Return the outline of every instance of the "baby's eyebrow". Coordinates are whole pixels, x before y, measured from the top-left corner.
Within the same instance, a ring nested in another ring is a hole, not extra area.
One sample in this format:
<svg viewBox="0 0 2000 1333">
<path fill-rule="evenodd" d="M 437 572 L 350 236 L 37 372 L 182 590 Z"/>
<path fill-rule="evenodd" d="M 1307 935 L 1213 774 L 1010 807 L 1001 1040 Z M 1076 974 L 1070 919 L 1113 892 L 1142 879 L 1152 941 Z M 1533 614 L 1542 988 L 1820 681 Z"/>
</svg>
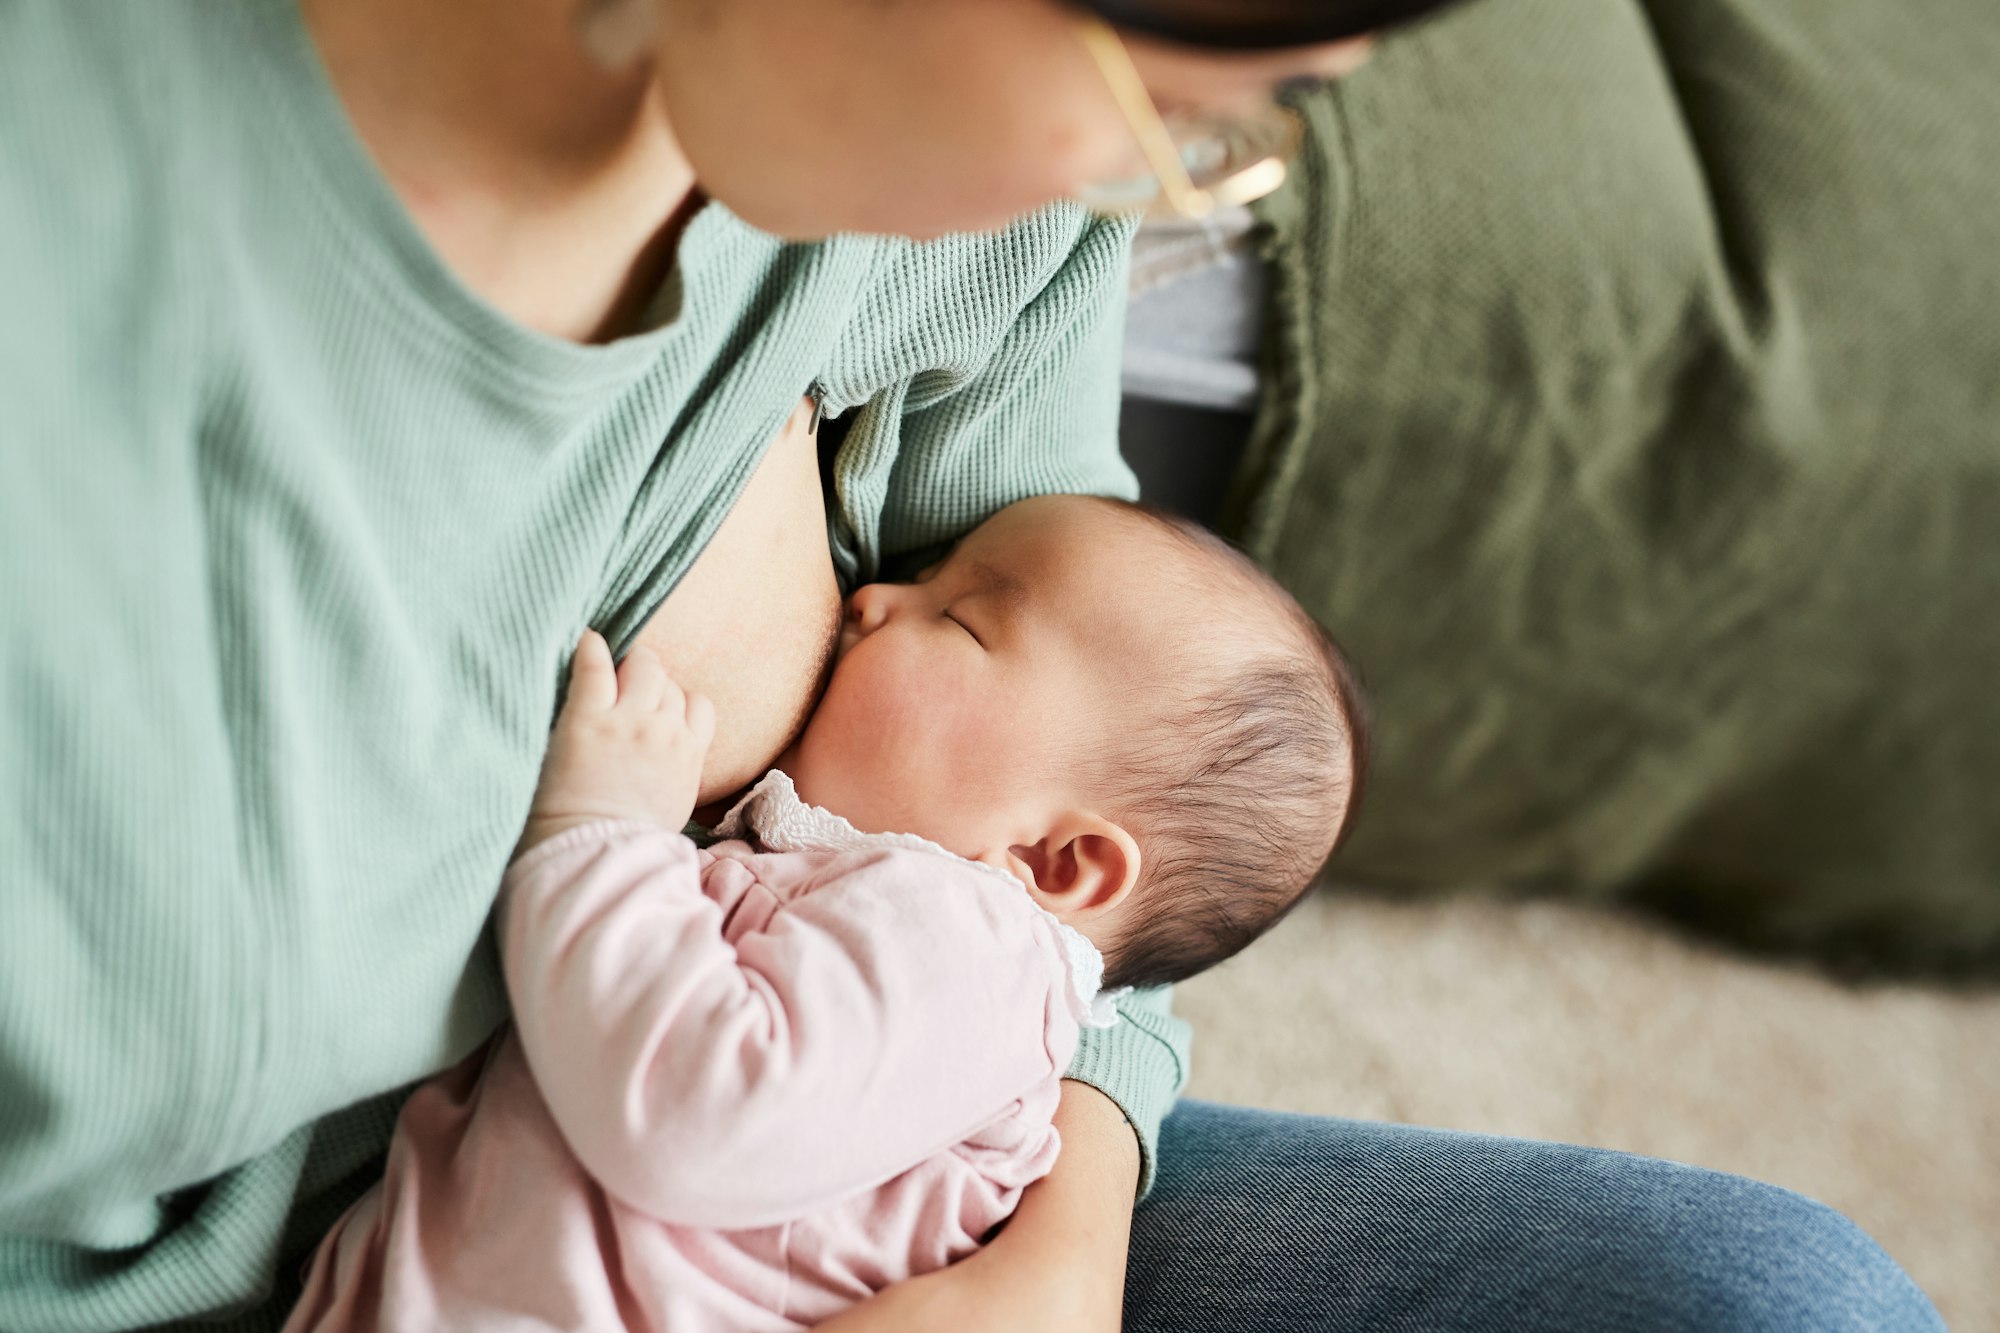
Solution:
<svg viewBox="0 0 2000 1333">
<path fill-rule="evenodd" d="M 968 567 L 978 589 L 999 603 L 1003 610 L 1012 610 L 1027 598 L 1028 585 L 1016 574 L 982 560 L 968 560 Z"/>
</svg>

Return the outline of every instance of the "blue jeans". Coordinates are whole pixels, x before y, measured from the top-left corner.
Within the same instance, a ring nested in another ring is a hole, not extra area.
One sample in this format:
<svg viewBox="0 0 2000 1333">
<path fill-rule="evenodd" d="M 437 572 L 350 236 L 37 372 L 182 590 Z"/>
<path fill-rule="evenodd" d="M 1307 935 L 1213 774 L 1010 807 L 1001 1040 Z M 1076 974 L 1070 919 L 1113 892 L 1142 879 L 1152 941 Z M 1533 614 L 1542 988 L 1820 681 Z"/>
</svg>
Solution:
<svg viewBox="0 0 2000 1333">
<path fill-rule="evenodd" d="M 1944 1326 L 1929 1301 L 1886 1253 L 1844 1216 L 1802 1196 L 1748 1179 L 1604 1150 L 1185 1102 L 1165 1122 L 1156 1188 L 1134 1216 L 1125 1333 L 1325 1333 L 1329 1330 L 1701 1330 L 1936 1330 Z"/>
</svg>

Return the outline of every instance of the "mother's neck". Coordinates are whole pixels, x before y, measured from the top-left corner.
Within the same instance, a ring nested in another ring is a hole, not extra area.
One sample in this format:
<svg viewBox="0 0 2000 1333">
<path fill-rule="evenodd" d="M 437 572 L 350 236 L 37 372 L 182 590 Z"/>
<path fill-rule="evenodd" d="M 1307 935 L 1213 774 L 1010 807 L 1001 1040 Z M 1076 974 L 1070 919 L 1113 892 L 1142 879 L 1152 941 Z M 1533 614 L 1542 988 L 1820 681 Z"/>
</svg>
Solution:
<svg viewBox="0 0 2000 1333">
<path fill-rule="evenodd" d="M 628 330 L 664 276 L 695 181 L 658 103 L 650 61 L 608 71 L 586 55 L 572 29 L 577 0 L 302 0 L 307 26 L 357 132 L 433 249 L 469 287 L 510 317 L 541 332 L 578 341 L 602 341 Z"/>
</svg>

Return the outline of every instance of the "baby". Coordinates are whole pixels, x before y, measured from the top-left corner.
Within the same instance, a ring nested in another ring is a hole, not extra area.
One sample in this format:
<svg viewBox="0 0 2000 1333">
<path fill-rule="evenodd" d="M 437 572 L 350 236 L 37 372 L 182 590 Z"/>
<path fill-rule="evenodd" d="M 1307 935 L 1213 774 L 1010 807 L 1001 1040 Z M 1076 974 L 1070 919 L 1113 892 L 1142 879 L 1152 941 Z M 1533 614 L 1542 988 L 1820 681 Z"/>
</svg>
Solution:
<svg viewBox="0 0 2000 1333">
<path fill-rule="evenodd" d="M 1332 640 L 1247 559 L 1192 525 L 1110 500 L 1041 496 L 997 513 L 912 584 L 872 584 L 852 594 L 827 690 L 796 743 L 722 822 L 705 851 L 683 836 L 714 721 L 705 700 L 683 694 L 651 653 L 635 649 L 615 671 L 603 640 L 585 635 L 499 912 L 514 1028 L 413 1095 L 398 1122 L 385 1180 L 343 1217 L 318 1251 L 289 1328 L 789 1330 L 812 1326 L 891 1284 L 964 1258 L 1055 1162 L 1052 1116 L 1081 1027 L 1112 1024 L 1114 988 L 1177 981 L 1233 954 L 1284 915 L 1332 851 L 1355 801 L 1365 754 L 1355 688 Z"/>
</svg>

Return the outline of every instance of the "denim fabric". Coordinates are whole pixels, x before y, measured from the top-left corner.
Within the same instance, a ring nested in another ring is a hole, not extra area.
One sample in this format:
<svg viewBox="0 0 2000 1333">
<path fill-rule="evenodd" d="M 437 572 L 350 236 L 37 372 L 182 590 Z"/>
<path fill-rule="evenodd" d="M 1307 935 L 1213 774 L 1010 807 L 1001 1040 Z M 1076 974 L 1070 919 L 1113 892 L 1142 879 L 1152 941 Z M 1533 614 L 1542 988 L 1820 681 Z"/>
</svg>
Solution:
<svg viewBox="0 0 2000 1333">
<path fill-rule="evenodd" d="M 1185 1102 L 1164 1123 L 1156 1188 L 1135 1216 L 1126 1299 L 1126 1333 L 1321 1333 L 1332 1329 L 1529 1331 L 1729 1330 L 1934 1330 L 1944 1325 L 1921 1291 L 1865 1233 L 1833 1209 L 1774 1186 L 1701 1169 L 1599 1149 Z"/>
</svg>

